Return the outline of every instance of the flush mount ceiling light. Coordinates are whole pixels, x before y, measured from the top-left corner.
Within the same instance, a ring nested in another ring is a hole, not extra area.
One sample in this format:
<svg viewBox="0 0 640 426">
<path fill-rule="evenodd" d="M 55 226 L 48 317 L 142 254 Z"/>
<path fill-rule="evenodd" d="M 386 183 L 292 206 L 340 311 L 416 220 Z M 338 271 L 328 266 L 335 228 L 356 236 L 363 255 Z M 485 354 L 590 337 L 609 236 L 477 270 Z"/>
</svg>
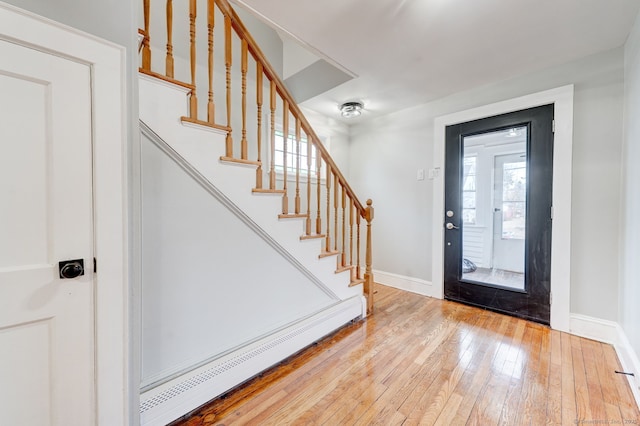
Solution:
<svg viewBox="0 0 640 426">
<path fill-rule="evenodd" d="M 351 118 L 360 116 L 362 112 L 363 106 L 362 102 L 346 102 L 340 106 L 341 115 L 346 118 Z"/>
</svg>

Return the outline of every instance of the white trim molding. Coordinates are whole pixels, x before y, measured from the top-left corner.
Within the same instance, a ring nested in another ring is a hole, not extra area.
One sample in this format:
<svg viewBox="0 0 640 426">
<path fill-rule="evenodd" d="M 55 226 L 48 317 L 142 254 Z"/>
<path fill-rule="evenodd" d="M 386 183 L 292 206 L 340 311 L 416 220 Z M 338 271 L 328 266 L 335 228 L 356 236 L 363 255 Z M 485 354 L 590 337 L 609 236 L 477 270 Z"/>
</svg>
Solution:
<svg viewBox="0 0 640 426">
<path fill-rule="evenodd" d="M 552 235 L 551 286 L 553 301 L 551 308 L 551 327 L 561 331 L 570 331 L 570 263 L 565 260 L 570 259 L 571 249 L 571 200 L 573 121 L 573 107 L 574 85 L 569 85 L 435 118 L 434 124 L 434 169 L 444 171 L 445 157 L 445 130 L 446 126 L 548 104 L 554 104 L 555 133 L 554 141 L 553 188 L 553 202 L 554 211 Z M 444 272 L 443 268 L 444 256 L 444 173 L 439 173 L 434 182 L 433 200 L 432 257 L 434 296 L 440 298 L 444 297 Z"/>
<path fill-rule="evenodd" d="M 0 2 L 0 38 L 86 64 L 91 68 L 92 123 L 94 163 L 94 214 L 95 254 L 98 260 L 99 270 L 96 279 L 95 312 L 96 384 L 96 421 L 99 426 L 129 424 L 128 403 L 130 392 L 128 378 L 129 343 L 128 300 L 129 283 L 127 266 L 128 244 L 126 157 L 127 137 L 125 67 L 125 48 L 72 28 L 4 3 Z"/>
<path fill-rule="evenodd" d="M 437 297 L 431 282 L 422 279 L 396 274 L 378 270 L 373 270 L 374 278 L 376 283 L 426 296 L 433 297 Z"/>
<path fill-rule="evenodd" d="M 610 344 L 615 345 L 618 340 L 618 324 L 615 322 L 578 314 L 571 313 L 570 318 L 570 328 L 569 333 L 578 336 Z"/>
<path fill-rule="evenodd" d="M 640 361 L 637 355 L 633 349 L 622 327 L 616 322 L 592 317 L 579 314 L 571 314 L 570 333 L 582 337 L 613 345 L 615 349 L 623 371 L 633 373 L 634 376 L 626 375 L 627 379 L 638 407 L 640 407 Z"/>
<path fill-rule="evenodd" d="M 623 370 L 623 371 L 634 373 L 634 376 L 626 375 L 627 378 L 638 407 L 640 408 L 640 360 L 637 353 L 633 349 L 626 334 L 621 326 L 617 323 L 616 327 L 617 331 L 617 341 L 614 345 Z"/>
</svg>

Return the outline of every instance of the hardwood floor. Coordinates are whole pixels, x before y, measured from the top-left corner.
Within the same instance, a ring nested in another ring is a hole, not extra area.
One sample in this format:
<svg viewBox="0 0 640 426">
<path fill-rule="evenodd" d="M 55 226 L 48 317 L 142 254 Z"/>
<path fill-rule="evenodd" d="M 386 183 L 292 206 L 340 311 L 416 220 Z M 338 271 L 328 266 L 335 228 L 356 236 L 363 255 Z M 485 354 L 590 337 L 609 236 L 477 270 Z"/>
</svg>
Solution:
<svg viewBox="0 0 640 426">
<path fill-rule="evenodd" d="M 613 371 L 622 369 L 612 346 L 554 331 L 537 324 L 459 304 L 429 298 L 377 285 L 376 312 L 372 317 L 347 327 L 223 397 L 212 402 L 176 425 L 321 425 L 413 425 L 422 424 L 453 425 L 511 425 L 640 424 L 640 414 L 624 376 Z"/>
</svg>

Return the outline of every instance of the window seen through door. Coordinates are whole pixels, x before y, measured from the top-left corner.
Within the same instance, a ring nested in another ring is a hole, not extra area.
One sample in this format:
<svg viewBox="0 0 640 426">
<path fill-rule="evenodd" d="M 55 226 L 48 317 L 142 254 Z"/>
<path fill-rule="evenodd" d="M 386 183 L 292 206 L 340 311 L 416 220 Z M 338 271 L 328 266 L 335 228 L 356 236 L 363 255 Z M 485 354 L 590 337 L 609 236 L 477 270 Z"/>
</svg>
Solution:
<svg viewBox="0 0 640 426">
<path fill-rule="evenodd" d="M 526 197 L 526 162 L 523 157 L 522 161 L 512 162 L 505 162 L 503 165 L 503 177 L 502 218 L 502 239 L 525 239 L 525 219 Z"/>
<path fill-rule="evenodd" d="M 465 156 L 464 159 L 463 184 L 463 210 L 462 208 L 463 222 L 466 224 L 476 224 L 476 169 L 477 163 L 476 156 Z"/>
</svg>

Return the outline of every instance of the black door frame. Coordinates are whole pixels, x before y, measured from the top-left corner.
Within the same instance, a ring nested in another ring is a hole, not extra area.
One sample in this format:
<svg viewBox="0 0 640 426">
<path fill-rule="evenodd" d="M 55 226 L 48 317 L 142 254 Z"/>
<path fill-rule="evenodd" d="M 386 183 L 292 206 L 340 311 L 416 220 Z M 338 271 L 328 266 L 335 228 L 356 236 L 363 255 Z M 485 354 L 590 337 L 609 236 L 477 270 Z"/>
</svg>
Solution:
<svg viewBox="0 0 640 426">
<path fill-rule="evenodd" d="M 477 285 L 461 279 L 462 239 L 462 230 L 445 230 L 444 294 L 447 299 L 475 305 L 525 318 L 546 324 L 550 324 L 550 289 L 551 233 L 551 217 L 553 170 L 553 134 L 552 125 L 554 105 L 547 105 L 485 118 L 446 127 L 445 150 L 445 157 L 454 160 L 455 167 L 448 167 L 445 178 L 445 210 L 453 210 L 458 212 L 458 220 L 456 224 L 462 228 L 460 221 L 461 206 L 460 201 L 461 160 L 463 155 L 462 142 L 463 137 L 495 130 L 525 125 L 529 128 L 529 138 L 535 138 L 540 141 L 534 145 L 527 143 L 527 159 L 530 178 L 527 179 L 527 242 L 525 250 L 525 291 L 508 290 L 494 286 Z M 547 260 L 541 265 L 539 261 L 533 261 L 542 258 Z M 538 181 L 536 185 L 528 186 L 531 181 Z M 461 262 L 450 260 L 452 255 Z"/>
</svg>

